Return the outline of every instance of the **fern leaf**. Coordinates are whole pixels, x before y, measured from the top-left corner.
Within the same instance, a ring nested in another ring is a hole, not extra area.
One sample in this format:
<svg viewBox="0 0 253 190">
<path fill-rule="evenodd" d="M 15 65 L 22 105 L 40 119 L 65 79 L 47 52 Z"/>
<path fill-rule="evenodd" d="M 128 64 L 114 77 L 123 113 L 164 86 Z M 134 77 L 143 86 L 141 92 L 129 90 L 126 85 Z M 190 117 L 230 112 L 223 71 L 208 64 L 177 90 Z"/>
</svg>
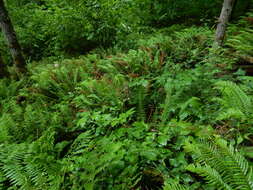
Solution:
<svg viewBox="0 0 253 190">
<path fill-rule="evenodd" d="M 183 185 L 175 183 L 169 183 L 165 184 L 165 186 L 163 188 L 163 190 L 189 190 L 189 188 Z"/>
<path fill-rule="evenodd" d="M 193 143 L 187 142 L 185 146 L 186 150 L 193 153 L 197 156 L 196 160 L 197 164 L 195 167 L 191 166 L 188 169 L 199 174 L 207 179 L 210 184 L 214 184 L 218 187 L 222 184 L 225 189 L 229 188 L 224 184 L 226 184 L 233 189 L 248 190 L 252 190 L 253 188 L 252 184 L 253 180 L 252 175 L 252 169 L 248 163 L 242 155 L 235 149 L 230 145 L 228 146 L 226 140 L 216 139 L 214 140 L 203 140 L 198 143 Z M 220 177 L 215 179 L 214 177 L 219 175 Z"/>
<path fill-rule="evenodd" d="M 201 164 L 194 165 L 192 164 L 187 167 L 187 169 L 190 171 L 196 173 L 203 177 L 208 181 L 209 185 L 213 186 L 218 188 L 218 190 L 223 190 L 221 189 L 228 190 L 232 190 L 232 186 L 231 188 L 227 183 L 226 184 L 223 180 L 221 175 L 214 169 L 207 165 L 203 166 L 199 165 Z"/>
<path fill-rule="evenodd" d="M 251 115 L 252 113 L 252 106 L 250 97 L 243 92 L 240 88 L 240 87 L 233 83 L 229 81 L 221 81 L 216 83 L 216 88 L 220 90 L 221 91 L 223 96 L 223 100 L 224 106 L 226 106 L 228 108 L 233 108 L 235 111 L 236 109 L 238 110 L 247 116 Z"/>
</svg>

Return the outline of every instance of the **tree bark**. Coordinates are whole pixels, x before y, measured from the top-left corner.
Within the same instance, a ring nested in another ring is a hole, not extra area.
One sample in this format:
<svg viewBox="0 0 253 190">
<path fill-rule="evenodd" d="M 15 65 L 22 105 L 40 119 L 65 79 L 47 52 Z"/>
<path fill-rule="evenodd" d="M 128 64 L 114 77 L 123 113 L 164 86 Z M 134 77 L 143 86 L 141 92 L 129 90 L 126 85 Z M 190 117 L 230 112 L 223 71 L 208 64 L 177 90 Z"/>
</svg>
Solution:
<svg viewBox="0 0 253 190">
<path fill-rule="evenodd" d="M 10 50 L 13 60 L 14 65 L 17 69 L 17 71 L 22 73 L 26 71 L 26 67 L 25 60 L 22 54 L 22 51 L 12 24 L 10 19 L 8 13 L 7 9 L 5 8 L 4 1 L 2 0 L 0 0 L 0 28 L 1 28 L 6 40 Z"/>
<path fill-rule="evenodd" d="M 232 12 L 235 1 L 236 0 L 224 0 L 222 10 L 218 21 L 217 30 L 216 28 L 215 43 L 216 43 L 220 46 L 222 46 L 224 41 L 227 25 L 228 22 Z"/>
</svg>

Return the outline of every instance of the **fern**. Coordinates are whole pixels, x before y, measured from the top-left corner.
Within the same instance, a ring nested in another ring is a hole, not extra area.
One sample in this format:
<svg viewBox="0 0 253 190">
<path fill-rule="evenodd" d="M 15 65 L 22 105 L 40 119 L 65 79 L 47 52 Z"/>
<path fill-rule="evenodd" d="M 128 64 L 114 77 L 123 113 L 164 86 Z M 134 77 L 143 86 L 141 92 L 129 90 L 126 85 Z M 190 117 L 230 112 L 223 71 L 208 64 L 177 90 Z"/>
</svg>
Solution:
<svg viewBox="0 0 253 190">
<path fill-rule="evenodd" d="M 46 134 L 37 141 L 31 144 L 26 143 L 18 144 L 6 145 L 2 144 L 0 154 L 0 175 L 4 180 L 0 181 L 2 186 L 4 186 L 4 181 L 8 181 L 12 187 L 15 187 L 21 190 L 36 189 L 36 190 L 47 189 L 58 189 L 61 181 L 61 176 L 59 172 L 61 169 L 61 165 L 57 162 L 55 160 L 54 156 L 46 152 L 49 151 L 51 144 L 49 134 Z M 53 150 L 51 146 L 51 151 Z M 40 143 L 43 142 L 43 144 Z"/>
<path fill-rule="evenodd" d="M 224 189 L 228 190 L 232 189 L 249 190 L 253 190 L 253 177 L 252 168 L 242 155 L 235 149 L 231 145 L 227 145 L 226 141 L 219 139 L 212 140 L 203 140 L 198 143 L 193 143 L 187 142 L 185 148 L 188 151 L 192 153 L 197 156 L 197 165 L 189 165 L 187 169 L 198 174 L 206 179 L 210 185 L 214 186 L 218 189 Z"/>
<path fill-rule="evenodd" d="M 4 150 L 3 151 L 4 147 L 2 145 L 1 149 L 2 149 L 0 157 L 1 159 L 1 165 L 0 169 L 6 178 L 15 186 L 21 187 L 19 188 L 24 190 L 31 187 L 31 182 L 26 174 L 23 169 L 23 159 L 25 158 L 26 154 L 24 151 L 23 145 L 22 145 L 17 148 L 18 147 L 12 146 L 7 147 L 12 150 L 13 148 L 13 151 L 12 152 Z"/>
<path fill-rule="evenodd" d="M 10 98 L 18 94 L 19 90 L 20 89 L 28 82 L 24 79 L 17 81 L 9 81 L 9 79 L 1 79 L 0 82 L 0 100 L 7 99 L 5 98 Z"/>
<path fill-rule="evenodd" d="M 85 79 L 85 75 L 81 74 L 84 73 L 84 69 L 80 64 L 76 65 L 74 61 L 73 63 L 67 61 L 66 63 L 64 62 L 60 64 L 56 64 L 57 66 L 52 65 L 48 65 L 46 69 L 44 68 L 34 73 L 31 77 L 35 82 L 34 88 L 44 96 L 53 99 L 61 98 L 69 94 L 73 93 L 77 84 L 81 81 Z"/>
<path fill-rule="evenodd" d="M 253 38 L 252 40 L 253 29 L 245 29 L 245 30 L 240 32 L 240 34 L 235 36 L 232 38 L 228 40 L 228 45 L 229 45 L 235 49 L 239 55 L 243 57 L 244 56 L 253 56 L 252 51 L 253 53 Z"/>
<path fill-rule="evenodd" d="M 183 185 L 182 185 L 175 183 L 166 183 L 164 187 L 163 186 L 163 190 L 189 190 L 189 188 Z"/>
<path fill-rule="evenodd" d="M 233 34 L 232 35 L 228 35 L 227 45 L 228 45 L 236 51 L 237 56 L 241 57 L 242 58 L 248 57 L 252 58 L 253 54 L 253 41 L 252 36 L 253 32 L 252 25 L 247 20 L 247 18 L 252 18 L 253 16 L 253 12 L 251 11 L 246 14 L 247 16 L 242 17 L 242 19 L 238 21 L 238 24 L 236 25 L 231 25 L 229 28 L 229 32 L 233 32 Z"/>
<path fill-rule="evenodd" d="M 187 169 L 192 172 L 197 173 L 201 176 L 205 178 L 211 186 L 214 186 L 218 188 L 219 189 L 232 190 L 230 186 L 224 182 L 221 176 L 216 170 L 212 168 L 208 165 L 204 166 L 199 165 L 201 164 L 197 164 L 195 165 L 192 164 L 188 166 Z"/>
<path fill-rule="evenodd" d="M 229 116 L 240 116 L 244 115 L 248 117 L 250 117 L 252 113 L 252 105 L 250 97 L 243 92 L 240 88 L 240 87 L 233 83 L 234 82 L 226 81 L 220 81 L 216 83 L 216 88 L 220 90 L 222 94 L 222 99 L 217 99 L 221 101 L 223 105 L 227 110 L 226 109 L 226 113 L 224 116 L 224 111 L 218 118 L 218 119 L 222 119 L 229 118 Z"/>
</svg>

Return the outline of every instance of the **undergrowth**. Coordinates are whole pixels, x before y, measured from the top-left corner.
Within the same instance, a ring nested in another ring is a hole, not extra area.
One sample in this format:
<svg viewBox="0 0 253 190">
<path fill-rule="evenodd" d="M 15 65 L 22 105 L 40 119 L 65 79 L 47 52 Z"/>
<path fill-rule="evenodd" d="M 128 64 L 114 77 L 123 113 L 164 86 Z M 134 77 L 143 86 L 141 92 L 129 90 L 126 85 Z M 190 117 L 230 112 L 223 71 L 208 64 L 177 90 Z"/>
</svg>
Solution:
<svg viewBox="0 0 253 190">
<path fill-rule="evenodd" d="M 253 164 L 242 156 L 252 159 L 252 155 L 236 152 L 252 146 L 252 92 L 251 77 L 244 78 L 242 71 L 232 72 L 229 66 L 236 60 L 229 57 L 227 51 L 212 49 L 212 31 L 204 27 L 183 28 L 166 36 L 163 30 L 134 43 L 133 48 L 127 52 L 119 51 L 111 55 L 104 51 L 99 51 L 77 58 L 51 62 L 33 63 L 29 64 L 29 75 L 18 81 L 4 79 L 0 81 L 0 188 L 5 190 L 24 189 L 73 190 L 116 189 L 217 189 L 248 189 L 252 189 L 252 176 L 249 168 Z M 237 41 L 232 39 L 227 42 L 233 45 Z M 210 137 L 215 137 L 216 141 L 209 142 Z M 241 48 L 237 47 L 234 51 L 240 53 Z M 239 37 L 245 40 L 243 32 Z M 226 141 L 231 142 L 228 147 Z M 238 175 L 233 176 L 237 171 Z"/>
</svg>

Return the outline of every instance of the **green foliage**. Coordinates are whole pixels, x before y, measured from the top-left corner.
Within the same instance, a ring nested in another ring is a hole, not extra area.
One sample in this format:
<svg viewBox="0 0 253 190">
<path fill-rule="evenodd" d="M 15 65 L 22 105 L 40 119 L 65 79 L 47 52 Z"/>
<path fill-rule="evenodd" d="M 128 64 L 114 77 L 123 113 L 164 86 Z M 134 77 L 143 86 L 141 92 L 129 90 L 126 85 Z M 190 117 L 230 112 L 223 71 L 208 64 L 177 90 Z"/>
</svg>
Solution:
<svg viewBox="0 0 253 190">
<path fill-rule="evenodd" d="M 139 38 L 141 32 L 149 33 L 153 30 L 150 26 L 156 27 L 167 26 L 177 23 L 201 23 L 213 21 L 215 17 L 219 15 L 220 9 L 222 2 L 218 0 L 213 1 L 209 0 L 197 0 L 189 1 L 185 0 L 171 1 L 160 1 L 154 2 L 150 0 L 131 0 L 127 1 L 119 0 L 111 0 L 81 1 L 79 0 L 74 3 L 68 0 L 62 0 L 34 1 L 30 0 L 24 1 L 7 0 L 6 4 L 13 22 L 22 47 L 27 57 L 36 60 L 49 56 L 74 55 L 84 54 L 93 49 L 99 47 L 109 47 L 118 44 L 131 44 L 131 36 Z M 243 12 L 249 8 L 248 1 L 240 2 L 236 13 Z M 6 59 L 8 59 L 7 48 L 1 35 L 0 41 L 3 42 L 0 48 L 4 53 Z M 126 43 L 126 36 L 129 40 Z"/>
<path fill-rule="evenodd" d="M 213 35 L 211 30 L 207 28 L 203 28 L 191 27 L 193 28 L 188 28 L 183 30 L 172 35 L 173 41 L 169 44 L 169 48 L 171 53 L 170 55 L 174 58 L 174 62 L 180 64 L 184 63 L 192 65 L 197 63 L 201 61 L 203 58 L 208 52 L 208 46 L 209 48 L 212 42 L 212 35 Z"/>
<path fill-rule="evenodd" d="M 240 56 L 253 56 L 252 51 L 252 44 L 253 44 L 251 36 L 253 32 L 253 29 L 245 29 L 244 31 L 240 31 L 240 34 L 236 35 L 235 37 L 231 38 L 228 40 L 228 44 L 233 47 Z"/>
<path fill-rule="evenodd" d="M 188 190 L 188 188 L 182 185 L 178 184 L 166 184 L 163 189 L 164 190 Z"/>
<path fill-rule="evenodd" d="M 25 80 L 15 81 L 11 81 L 7 79 L 4 79 L 0 81 L 0 96 L 1 100 L 7 99 L 16 95 L 17 95 L 19 90 L 23 87 L 25 82 L 26 82 Z"/>
<path fill-rule="evenodd" d="M 212 48 L 213 29 L 197 26 L 176 25 L 158 30 L 149 27 L 166 25 L 177 19 L 182 19 L 189 15 L 197 18 L 204 13 L 198 8 L 217 5 L 218 1 L 181 1 L 176 2 L 126 1 L 76 1 L 75 4 L 67 0 L 33 1 L 28 0 L 16 1 L 8 0 L 8 6 L 26 54 L 30 54 L 33 60 L 48 55 L 59 55 L 59 57 L 48 58 L 38 62 L 31 61 L 28 65 L 29 74 L 18 81 L 4 79 L 0 80 L 0 189 L 32 189 L 36 190 L 45 189 L 53 190 L 108 189 L 145 189 L 149 190 L 170 189 L 246 189 L 252 185 L 250 170 L 252 163 L 245 160 L 232 145 L 247 151 L 252 145 L 252 107 L 251 103 L 252 85 L 252 77 L 242 77 L 242 71 L 234 73 L 229 66 L 237 61 L 230 52 L 233 48 L 219 49 Z M 78 55 L 101 45 L 107 47 L 115 44 L 113 48 L 97 49 L 84 56 L 68 59 L 62 59 L 61 54 Z M 213 142 L 199 140 L 218 134 L 231 143 L 228 147 L 221 138 Z M 207 19 L 216 10 L 210 9 L 207 15 L 200 18 Z M 190 5 L 195 8 L 189 10 Z M 186 143 L 187 150 L 183 149 Z M 30 35 L 31 41 L 27 40 Z M 243 40 L 248 37 L 242 36 Z"/>
<path fill-rule="evenodd" d="M 50 130 L 45 133 L 43 137 L 36 142 L 29 144 L 25 143 L 19 144 L 12 144 L 10 145 L 6 144 L 2 144 L 1 147 L 0 157 L 1 159 L 0 170 L 2 178 L 2 184 L 9 183 L 15 189 L 54 189 L 59 188 L 59 183 L 61 182 L 61 178 L 58 174 L 61 164 L 57 162 L 53 153 L 54 149 L 53 144 L 54 133 Z"/>
<path fill-rule="evenodd" d="M 235 189 L 253 189 L 253 185 L 252 182 L 253 178 L 252 169 L 248 162 L 245 159 L 236 149 L 234 149 L 232 145 L 227 145 L 226 141 L 219 139 L 215 139 L 215 141 L 202 141 L 199 143 L 192 143 L 188 142 L 185 147 L 187 151 L 193 152 L 197 159 L 197 164 L 194 165 L 192 164 L 188 166 L 188 170 L 192 172 L 196 173 L 205 178 L 205 179 L 210 185 L 219 189 L 228 189 L 226 190 Z"/>
<path fill-rule="evenodd" d="M 128 33 L 128 27 L 124 20 L 123 10 L 127 10 L 127 5 L 120 1 L 109 1 L 105 0 L 91 1 L 77 1 L 73 3 L 67 0 L 61 1 L 55 0 L 35 2 L 37 1 L 14 1 L 10 0 L 6 2 L 22 47 L 26 55 L 34 59 L 38 59 L 47 56 L 66 54 L 82 54 L 94 48 L 101 46 L 111 46 L 115 41 L 117 36 L 123 34 Z"/>
<path fill-rule="evenodd" d="M 134 13 L 141 18 L 143 23 L 158 27 L 167 26 L 174 23 L 190 22 L 200 22 L 196 19 L 212 19 L 220 13 L 220 7 L 222 3 L 220 0 L 211 1 L 207 0 L 192 0 L 194 1 L 181 0 L 175 1 L 171 0 L 165 1 L 159 0 L 155 2 L 150 0 L 143 1 L 137 0 L 138 1 L 133 1 Z"/>
<path fill-rule="evenodd" d="M 229 31 L 230 35 L 228 37 L 227 45 L 228 45 L 235 51 L 236 55 L 236 56 L 245 61 L 249 61 L 251 63 L 253 62 L 252 59 L 253 53 L 252 55 L 253 50 L 252 52 L 253 41 L 251 37 L 253 32 L 252 21 L 253 13 L 251 12 L 247 13 L 247 16 L 242 17 L 242 18 L 236 25 L 232 25 L 229 27 Z"/>
<path fill-rule="evenodd" d="M 205 66 L 198 65 L 195 69 L 183 71 L 184 70 L 180 69 L 174 74 L 168 74 L 168 71 L 165 71 L 163 75 L 157 81 L 159 85 L 163 84 L 165 89 L 166 95 L 165 101 L 162 105 L 163 110 L 162 121 L 168 120 L 172 118 L 177 118 L 181 120 L 206 122 L 208 120 L 209 124 L 212 120 L 212 118 L 217 105 L 212 103 L 210 96 L 216 96 L 216 94 L 212 87 L 218 79 L 213 78 L 215 74 L 219 73 L 218 69 L 212 66 L 205 65 Z"/>
<path fill-rule="evenodd" d="M 31 78 L 34 82 L 37 85 L 34 85 L 35 90 L 39 91 L 39 93 L 43 94 L 48 97 L 51 98 L 55 98 L 55 99 L 63 97 L 66 95 L 70 95 L 74 92 L 75 88 L 78 83 L 86 78 L 87 77 L 81 73 L 83 73 L 85 68 L 82 66 L 82 62 L 68 60 L 60 64 L 56 62 L 52 65 L 48 65 L 48 67 L 41 68 L 40 66 L 36 68 L 37 69 L 32 72 L 34 72 L 32 77 Z"/>
<path fill-rule="evenodd" d="M 229 81 L 221 81 L 216 83 L 216 88 L 220 90 L 222 94 L 223 95 L 221 99 L 215 99 L 220 101 L 227 110 L 226 111 L 222 110 L 221 115 L 216 119 L 220 120 L 227 119 L 231 117 L 251 117 L 252 113 L 252 106 L 250 97 L 245 94 L 237 85 Z"/>
</svg>

